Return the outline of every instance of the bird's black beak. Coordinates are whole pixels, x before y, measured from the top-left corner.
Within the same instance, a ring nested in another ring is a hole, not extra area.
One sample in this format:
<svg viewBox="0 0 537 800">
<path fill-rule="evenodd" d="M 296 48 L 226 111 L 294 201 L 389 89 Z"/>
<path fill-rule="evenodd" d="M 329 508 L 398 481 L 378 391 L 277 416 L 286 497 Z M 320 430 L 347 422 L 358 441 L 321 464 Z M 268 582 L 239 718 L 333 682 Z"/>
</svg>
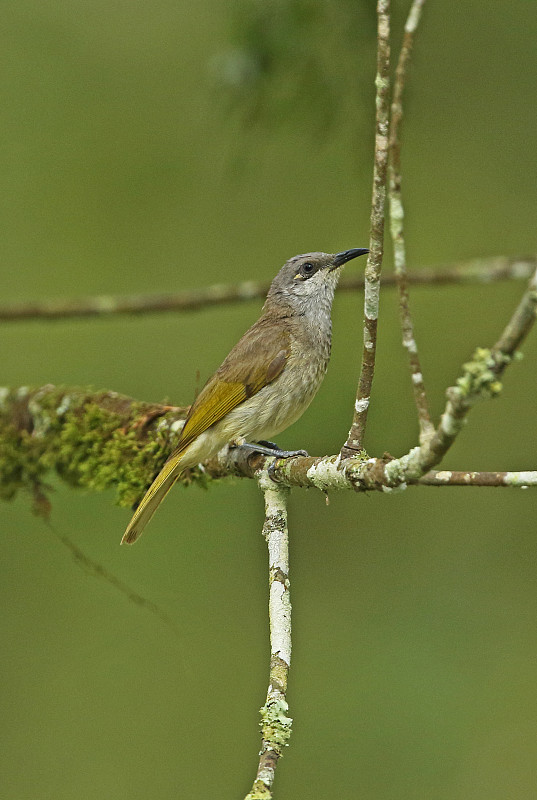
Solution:
<svg viewBox="0 0 537 800">
<path fill-rule="evenodd" d="M 338 268 L 342 266 L 349 261 L 359 256 L 369 253 L 369 250 L 364 248 L 353 248 L 339 253 L 334 256 L 333 263 L 331 270 Z"/>
</svg>

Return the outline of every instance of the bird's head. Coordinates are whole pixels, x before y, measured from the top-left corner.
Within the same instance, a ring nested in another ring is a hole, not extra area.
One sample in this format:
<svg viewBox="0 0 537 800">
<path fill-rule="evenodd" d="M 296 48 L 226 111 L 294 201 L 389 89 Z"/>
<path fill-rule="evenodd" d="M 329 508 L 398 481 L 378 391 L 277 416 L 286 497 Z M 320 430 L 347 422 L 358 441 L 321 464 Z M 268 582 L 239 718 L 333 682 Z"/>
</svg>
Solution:
<svg viewBox="0 0 537 800">
<path fill-rule="evenodd" d="M 355 248 L 335 254 L 330 254 L 319 252 L 298 255 L 288 260 L 277 274 L 272 283 L 267 298 L 266 307 L 274 308 L 279 306 L 292 308 L 299 312 L 305 310 L 314 311 L 315 307 L 320 306 L 326 307 L 331 304 L 343 265 L 352 259 L 370 252 L 363 248 Z"/>
</svg>

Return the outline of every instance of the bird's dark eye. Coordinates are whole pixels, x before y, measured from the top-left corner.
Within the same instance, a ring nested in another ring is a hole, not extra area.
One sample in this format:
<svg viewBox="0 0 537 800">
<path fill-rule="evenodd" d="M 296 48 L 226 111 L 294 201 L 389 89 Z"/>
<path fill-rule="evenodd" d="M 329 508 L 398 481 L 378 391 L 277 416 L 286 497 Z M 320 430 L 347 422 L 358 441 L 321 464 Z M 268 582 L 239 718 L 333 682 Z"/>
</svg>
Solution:
<svg viewBox="0 0 537 800">
<path fill-rule="evenodd" d="M 300 271 L 301 275 L 305 278 L 311 277 L 315 273 L 316 269 L 314 264 L 310 262 L 306 262 L 301 266 Z"/>
</svg>

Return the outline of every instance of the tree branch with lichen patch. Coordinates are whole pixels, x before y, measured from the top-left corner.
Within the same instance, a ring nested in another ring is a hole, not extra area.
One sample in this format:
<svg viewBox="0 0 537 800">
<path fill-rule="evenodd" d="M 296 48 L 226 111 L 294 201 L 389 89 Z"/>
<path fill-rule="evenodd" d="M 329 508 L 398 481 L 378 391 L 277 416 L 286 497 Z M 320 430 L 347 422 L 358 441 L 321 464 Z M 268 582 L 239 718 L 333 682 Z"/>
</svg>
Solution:
<svg viewBox="0 0 537 800">
<path fill-rule="evenodd" d="M 287 523 L 287 505 L 288 489 L 273 482 L 266 471 L 261 471 L 259 478 L 259 484 L 264 493 L 265 503 L 265 520 L 262 531 L 268 546 L 269 560 L 269 602 L 270 644 L 271 648 L 269 682 L 266 701 L 260 712 L 261 716 L 262 743 L 256 777 L 252 789 L 244 800 L 271 800 L 276 765 L 283 753 L 283 748 L 288 745 L 291 732 L 292 719 L 288 715 L 288 704 L 286 699 L 287 685 L 291 656 L 291 606 L 289 594 L 289 541 Z"/>
</svg>

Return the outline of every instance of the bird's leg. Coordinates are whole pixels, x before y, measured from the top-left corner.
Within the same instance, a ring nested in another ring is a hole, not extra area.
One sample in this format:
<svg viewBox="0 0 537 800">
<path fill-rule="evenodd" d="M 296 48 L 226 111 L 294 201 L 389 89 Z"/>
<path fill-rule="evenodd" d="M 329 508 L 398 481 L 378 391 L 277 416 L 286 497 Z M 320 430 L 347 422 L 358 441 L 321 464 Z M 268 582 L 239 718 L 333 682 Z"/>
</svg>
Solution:
<svg viewBox="0 0 537 800">
<path fill-rule="evenodd" d="M 281 450 L 275 443 L 264 440 L 261 441 L 252 443 L 242 442 L 240 446 L 250 449 L 254 452 L 258 452 L 265 455 L 283 458 L 288 458 L 296 456 L 308 456 L 307 450 L 292 450 L 294 451 Z"/>
<path fill-rule="evenodd" d="M 273 454 L 279 457 L 286 458 L 294 456 L 301 456 L 308 457 L 309 455 L 307 451 L 302 449 L 301 450 L 285 451 L 280 449 L 277 444 L 271 441 L 261 440 L 255 444 L 258 446 L 260 445 L 269 449 L 270 453 L 268 454 Z"/>
</svg>

